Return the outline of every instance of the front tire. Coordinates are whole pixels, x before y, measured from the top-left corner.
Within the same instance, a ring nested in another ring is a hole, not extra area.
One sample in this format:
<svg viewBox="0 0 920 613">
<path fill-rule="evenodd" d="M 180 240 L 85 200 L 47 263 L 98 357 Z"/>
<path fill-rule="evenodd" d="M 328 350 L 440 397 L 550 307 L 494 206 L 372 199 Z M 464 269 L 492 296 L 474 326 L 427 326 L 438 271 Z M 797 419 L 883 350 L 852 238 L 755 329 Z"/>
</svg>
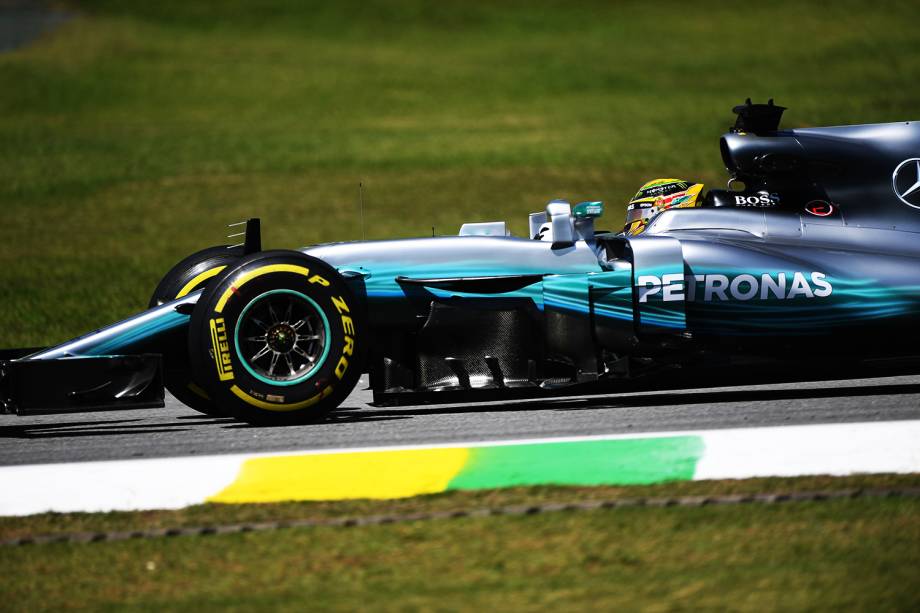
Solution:
<svg viewBox="0 0 920 613">
<path fill-rule="evenodd" d="M 215 246 L 197 252 L 185 258 L 170 269 L 158 284 L 149 301 L 148 309 L 173 300 L 181 298 L 204 287 L 229 265 L 243 258 L 243 248 L 236 246 Z M 188 356 L 188 331 L 183 326 L 168 333 L 162 342 L 162 350 L 164 357 L 164 381 L 166 389 L 178 400 L 190 408 L 210 416 L 221 416 L 201 384 L 193 379 Z"/>
<path fill-rule="evenodd" d="M 194 378 L 201 382 L 218 409 L 250 423 L 260 425 L 283 425 L 316 421 L 337 407 L 352 390 L 363 370 L 367 330 L 362 305 L 335 269 L 320 260 L 295 251 L 271 251 L 251 255 L 225 270 L 204 291 L 195 308 L 189 326 L 189 354 Z"/>
</svg>

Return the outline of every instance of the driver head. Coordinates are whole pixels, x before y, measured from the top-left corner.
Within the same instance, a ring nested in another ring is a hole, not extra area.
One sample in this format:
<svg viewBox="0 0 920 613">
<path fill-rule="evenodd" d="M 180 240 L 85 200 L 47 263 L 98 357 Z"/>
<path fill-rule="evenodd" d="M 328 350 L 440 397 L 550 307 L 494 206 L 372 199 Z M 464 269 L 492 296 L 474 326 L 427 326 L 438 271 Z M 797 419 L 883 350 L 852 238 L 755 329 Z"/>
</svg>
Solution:
<svg viewBox="0 0 920 613">
<path fill-rule="evenodd" d="M 698 206 L 700 194 L 703 188 L 703 184 L 677 179 L 654 179 L 643 185 L 627 205 L 626 223 L 622 232 L 629 236 L 634 236 L 643 232 L 652 218 L 660 212 L 672 208 L 688 208 Z"/>
</svg>

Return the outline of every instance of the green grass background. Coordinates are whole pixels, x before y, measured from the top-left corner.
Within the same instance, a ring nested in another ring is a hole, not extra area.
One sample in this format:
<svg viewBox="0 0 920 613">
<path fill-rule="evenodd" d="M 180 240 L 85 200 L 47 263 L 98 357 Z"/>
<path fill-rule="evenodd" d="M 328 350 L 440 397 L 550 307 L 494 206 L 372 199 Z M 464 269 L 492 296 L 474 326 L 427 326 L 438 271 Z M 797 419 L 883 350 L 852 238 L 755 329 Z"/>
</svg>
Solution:
<svg viewBox="0 0 920 613">
<path fill-rule="evenodd" d="M 0 583 L 3 610 L 199 611 L 203 610 L 274 611 L 434 610 L 559 611 L 916 611 L 920 603 L 917 581 L 920 562 L 920 499 L 870 498 L 807 503 L 749 504 L 732 506 L 623 508 L 604 511 L 570 511 L 533 515 L 422 521 L 376 526 L 292 529 L 260 533 L 75 544 L 54 544 L 0 547 L 0 567 L 8 570 Z M 362 500 L 236 505 L 205 504 L 174 511 L 47 514 L 0 518 L 0 539 L 78 531 L 133 530 L 311 518 L 446 512 L 494 507 L 655 496 L 714 496 L 730 494 L 917 487 L 919 475 L 856 475 L 687 482 L 621 487 L 539 487 L 465 491 L 385 501 Z"/>
<path fill-rule="evenodd" d="M 916 611 L 920 601 L 917 590 L 917 568 L 920 563 L 920 505 L 916 500 L 890 499 L 697 508 L 641 508 L 514 517 L 477 518 L 350 528 L 317 528 L 279 532 L 68 545 L 64 544 L 0 548 L 0 560 L 7 571 L 0 589 L 6 611 L 368 611 Z"/>
<path fill-rule="evenodd" d="M 915 28 L 918 2 L 782 1 L 740 4 L 714 0 L 696 2 L 416 1 L 129 2 L 74 0 L 66 4 L 77 18 L 29 47 L 0 55 L 0 347 L 53 343 L 140 310 L 167 267 L 194 250 L 223 242 L 225 224 L 260 215 L 267 246 L 282 247 L 360 238 L 356 185 L 364 182 L 368 239 L 455 232 L 461 222 L 507 219 L 516 233 L 524 233 L 527 215 L 555 197 L 603 199 L 610 204 L 604 228 L 619 228 L 624 201 L 647 179 L 665 175 L 701 179 L 712 185 L 724 181 L 716 140 L 733 120 L 730 108 L 748 96 L 789 106 L 783 125 L 789 127 L 920 119 L 920 29 Z"/>
</svg>

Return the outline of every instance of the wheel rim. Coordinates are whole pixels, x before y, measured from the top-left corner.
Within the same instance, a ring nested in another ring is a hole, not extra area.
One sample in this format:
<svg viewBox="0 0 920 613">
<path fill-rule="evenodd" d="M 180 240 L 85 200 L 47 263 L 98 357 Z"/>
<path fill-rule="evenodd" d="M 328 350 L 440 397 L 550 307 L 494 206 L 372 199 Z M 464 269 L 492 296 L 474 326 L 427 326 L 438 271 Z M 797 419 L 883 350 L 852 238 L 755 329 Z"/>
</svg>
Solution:
<svg viewBox="0 0 920 613">
<path fill-rule="evenodd" d="M 256 379 L 272 385 L 293 385 L 310 378 L 313 372 L 323 364 L 329 352 L 329 321 L 315 301 L 302 293 L 291 290 L 273 290 L 257 296 L 242 311 L 236 325 L 234 336 L 236 352 L 244 368 Z"/>
</svg>

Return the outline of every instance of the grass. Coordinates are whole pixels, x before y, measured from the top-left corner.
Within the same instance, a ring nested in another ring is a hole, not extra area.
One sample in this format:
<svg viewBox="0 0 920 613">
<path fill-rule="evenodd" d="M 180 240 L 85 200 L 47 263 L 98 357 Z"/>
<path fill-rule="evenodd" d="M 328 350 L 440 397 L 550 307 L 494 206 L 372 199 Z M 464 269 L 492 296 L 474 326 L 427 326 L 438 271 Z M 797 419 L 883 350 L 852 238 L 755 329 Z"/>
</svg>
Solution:
<svg viewBox="0 0 920 613">
<path fill-rule="evenodd" d="M 856 475 L 845 477 L 783 477 L 714 481 L 688 481 L 639 486 L 555 487 L 522 487 L 487 490 L 453 491 L 440 494 L 389 500 L 351 500 L 312 502 L 301 501 L 273 504 L 209 504 L 197 505 L 178 510 L 156 510 L 140 512 L 79 513 L 49 513 L 18 517 L 0 517 L 0 541 L 32 535 L 104 531 L 124 531 L 314 518 L 335 518 L 387 514 L 404 514 L 478 508 L 630 497 L 657 497 L 744 494 L 771 492 L 798 492 L 847 489 L 920 487 L 920 474 L 890 475 Z"/>
<path fill-rule="evenodd" d="M 224 224 L 257 215 L 264 218 L 266 245 L 294 247 L 315 242 L 360 238 L 356 185 L 365 183 L 368 239 L 453 232 L 466 220 L 507 219 L 515 232 L 524 233 L 527 215 L 555 196 L 609 201 L 607 228 L 619 226 L 623 203 L 645 179 L 663 175 L 693 177 L 714 185 L 724 180 L 715 139 L 733 119 L 728 109 L 748 96 L 789 105 L 786 127 L 914 119 L 920 86 L 920 60 L 914 2 L 776 2 L 737 6 L 715 0 L 693 3 L 444 0 L 435 4 L 418 0 L 318 2 L 182 2 L 132 3 L 74 0 L 68 4 L 79 16 L 35 44 L 0 57 L 0 346 L 28 346 L 59 341 L 139 310 L 164 271 L 185 254 L 224 241 Z"/>
<path fill-rule="evenodd" d="M 626 610 L 915 610 L 919 604 L 920 502 L 915 499 L 851 499 L 816 503 L 693 508 L 639 508 L 515 517 L 473 518 L 366 527 L 293 529 L 277 532 L 74 545 L 60 544 L 0 549 L 0 562 L 6 570 L 0 588 L 6 610 L 197 610 L 213 608 L 236 610 L 467 610 L 487 607 L 502 610 L 567 609 Z M 176 525 L 192 520 L 247 521 L 348 513 L 419 511 L 497 504 L 626 496 L 703 494 L 918 485 L 917 474 L 689 483 L 627 488 L 545 488 L 459 493 L 388 502 L 294 503 L 286 505 L 204 506 L 173 513 L 86 515 L 95 529 Z M 2 532 L 8 536 L 13 524 L 41 527 L 48 516 L 2 520 Z M 78 527 L 75 514 L 60 517 L 69 528 Z"/>
</svg>

